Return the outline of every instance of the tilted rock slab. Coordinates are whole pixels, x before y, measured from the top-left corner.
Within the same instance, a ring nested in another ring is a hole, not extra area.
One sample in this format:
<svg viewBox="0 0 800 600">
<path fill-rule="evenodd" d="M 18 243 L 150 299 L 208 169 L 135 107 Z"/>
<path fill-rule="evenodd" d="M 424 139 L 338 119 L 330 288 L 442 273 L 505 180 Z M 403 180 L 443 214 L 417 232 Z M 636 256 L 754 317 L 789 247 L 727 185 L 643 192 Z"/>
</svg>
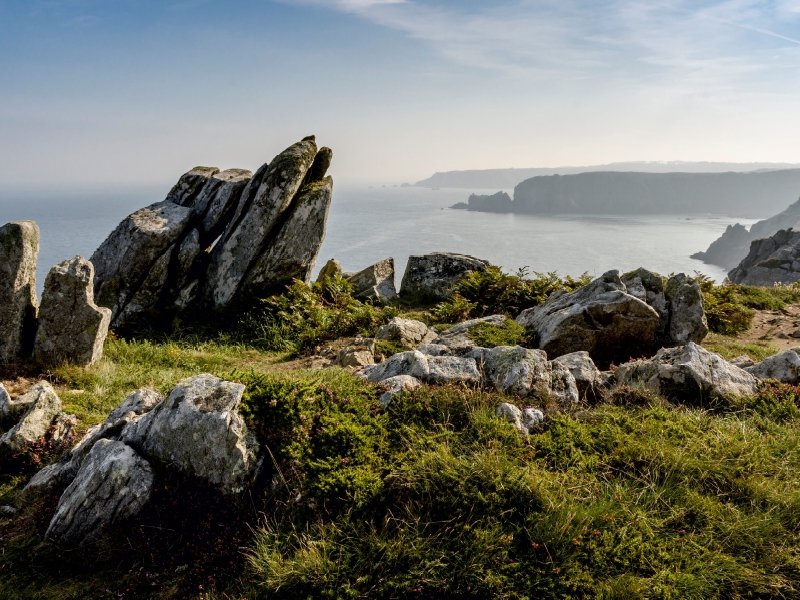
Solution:
<svg viewBox="0 0 800 600">
<path fill-rule="evenodd" d="M 667 282 L 665 288 L 665 293 L 669 306 L 669 341 L 674 345 L 683 345 L 689 342 L 701 343 L 708 333 L 708 327 L 704 311 L 704 301 L 702 292 L 698 281 L 681 273 L 670 278 Z"/>
<path fill-rule="evenodd" d="M 45 436 L 56 418 L 61 414 L 62 408 L 61 400 L 51 385 L 47 381 L 41 381 L 30 388 L 30 390 L 16 401 L 20 404 L 27 404 L 28 408 L 20 421 L 0 438 L 0 446 L 13 451 L 19 451 L 28 443 L 34 442 Z"/>
<path fill-rule="evenodd" d="M 797 355 L 800 347 L 787 350 L 763 360 L 750 366 L 742 367 L 749 373 L 759 380 L 768 379 L 775 379 L 783 383 L 796 384 L 800 381 L 800 356 Z"/>
<path fill-rule="evenodd" d="M 348 277 L 348 281 L 353 285 L 353 297 L 360 299 L 372 299 L 387 300 L 397 296 L 395 284 L 395 270 L 394 259 L 390 257 L 380 261 Z"/>
<path fill-rule="evenodd" d="M 570 293 L 551 296 L 543 305 L 523 311 L 515 321 L 520 325 L 532 328 L 538 333 L 539 348 L 545 350 L 551 358 L 578 351 L 587 351 L 596 363 L 604 364 L 625 360 L 647 353 L 653 345 L 660 318 L 656 310 L 643 301 L 627 293 L 617 271 L 610 271 L 589 284 Z"/>
<path fill-rule="evenodd" d="M 392 340 L 398 342 L 405 348 L 412 349 L 422 344 L 427 344 L 437 337 L 438 334 L 420 321 L 412 319 L 406 319 L 399 317 L 394 317 L 387 324 L 380 327 L 375 334 L 375 339 L 380 340 Z"/>
<path fill-rule="evenodd" d="M 208 179 L 219 172 L 219 168 L 198 166 L 181 176 L 179 180 L 176 184 L 170 191 L 165 200 L 176 204 L 180 206 L 191 206 L 205 185 Z"/>
<path fill-rule="evenodd" d="M 434 301 L 446 299 L 450 294 L 453 286 L 472 272 L 485 270 L 491 263 L 468 255 L 443 252 L 436 252 L 424 255 L 413 255 L 409 257 L 406 269 L 401 283 L 400 296 L 420 301 Z"/>
<path fill-rule="evenodd" d="M 103 534 L 104 528 L 121 522 L 137 515 L 150 499 L 154 479 L 153 472 L 148 462 L 137 454 L 132 448 L 122 442 L 104 439 L 96 442 L 72 482 L 62 494 L 45 536 L 71 546 L 95 539 Z"/>
<path fill-rule="evenodd" d="M 447 346 L 455 352 L 466 351 L 475 346 L 475 342 L 470 338 L 470 330 L 479 325 L 486 324 L 498 326 L 502 326 L 506 320 L 505 315 L 491 315 L 485 317 L 477 318 L 462 322 L 440 333 L 432 342 L 432 344 Z"/>
<path fill-rule="evenodd" d="M 699 405 L 715 399 L 729 400 L 737 396 L 754 395 L 757 391 L 757 380 L 753 375 L 726 361 L 718 355 L 710 352 L 692 342 L 682 347 L 662 349 L 650 360 L 635 361 L 619 366 L 615 372 L 616 381 L 619 385 L 642 386 L 658 394 L 684 402 Z"/>
<path fill-rule="evenodd" d="M 17 221 L 3 225 L 0 229 L 0 364 L 13 362 L 32 350 L 38 304 L 36 296 L 36 269 L 39 246 L 39 229 L 34 221 Z"/>
<path fill-rule="evenodd" d="M 245 385 L 226 381 L 206 373 L 185 379 L 176 386 L 167 398 L 140 418 L 127 425 L 119 438 L 148 459 L 168 463 L 183 471 L 205 479 L 218 486 L 226 493 L 239 493 L 254 478 L 258 468 L 258 444 L 253 433 L 249 432 L 238 410 Z"/>
<path fill-rule="evenodd" d="M 61 262 L 52 268 L 45 279 L 34 349 L 34 357 L 43 364 L 56 365 L 65 362 L 80 365 L 89 365 L 101 359 L 111 317 L 111 310 L 95 305 L 93 288 L 94 266 L 79 255 L 73 259 Z"/>
</svg>

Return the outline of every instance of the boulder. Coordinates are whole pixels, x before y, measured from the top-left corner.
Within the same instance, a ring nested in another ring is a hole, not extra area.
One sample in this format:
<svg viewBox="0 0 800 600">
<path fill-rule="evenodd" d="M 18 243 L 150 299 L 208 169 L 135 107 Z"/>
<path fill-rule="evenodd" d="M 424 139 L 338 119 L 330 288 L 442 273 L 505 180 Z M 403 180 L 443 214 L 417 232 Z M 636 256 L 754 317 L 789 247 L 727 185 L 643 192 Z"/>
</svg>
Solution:
<svg viewBox="0 0 800 600">
<path fill-rule="evenodd" d="M 775 379 L 783 383 L 792 384 L 800 383 L 800 357 L 798 354 L 800 347 L 784 351 L 776 355 L 766 358 L 758 363 L 743 367 L 743 369 L 759 380 L 768 379 Z"/>
<path fill-rule="evenodd" d="M 252 171 L 241 169 L 228 169 L 212 176 L 206 183 L 192 206 L 193 210 L 193 219 L 197 224 L 202 249 L 206 249 L 222 232 L 235 211 L 242 193 L 253 176 Z"/>
<path fill-rule="evenodd" d="M 339 352 L 332 364 L 344 367 L 361 367 L 367 365 L 375 364 L 375 340 L 371 338 L 363 338 L 357 337 L 354 341 Z"/>
<path fill-rule="evenodd" d="M 665 294 L 669 304 L 669 327 L 668 334 L 671 345 L 683 345 L 689 342 L 700 343 L 708 333 L 708 327 L 704 311 L 704 304 L 703 295 L 698 281 L 681 273 L 670 278 L 667 282 L 665 288 Z"/>
<path fill-rule="evenodd" d="M 444 252 L 436 252 L 424 255 L 413 255 L 409 257 L 406 269 L 401 284 L 400 294 L 403 298 L 420 302 L 426 302 L 443 300 L 449 296 L 454 285 L 472 272 L 484 270 L 490 266 L 490 262 L 466 255 Z"/>
<path fill-rule="evenodd" d="M 27 394 L 22 396 L 17 399 L 12 399 L 1 382 L 0 384 L 0 422 L 10 420 L 18 419 L 26 412 L 36 397 Z"/>
<path fill-rule="evenodd" d="M 388 258 L 372 265 L 349 277 L 348 280 L 353 286 L 353 296 L 358 299 L 369 299 L 388 300 L 396 296 L 394 258 Z"/>
<path fill-rule="evenodd" d="M 383 362 L 375 365 L 368 365 L 361 370 L 358 375 L 372 383 L 377 383 L 399 375 L 412 375 L 414 371 L 426 373 L 427 365 L 427 357 L 418 351 L 408 351 L 393 355 Z M 423 365 L 415 368 L 418 363 Z"/>
<path fill-rule="evenodd" d="M 409 375 L 399 375 L 385 379 L 381 383 L 388 388 L 385 393 L 381 395 L 379 401 L 384 409 L 388 407 L 394 397 L 406 391 L 412 391 L 421 385 L 419 380 Z"/>
<path fill-rule="evenodd" d="M 192 206 L 209 178 L 220 172 L 218 168 L 198 166 L 181 176 L 177 184 L 171 189 L 166 198 L 166 200 L 181 206 Z"/>
<path fill-rule="evenodd" d="M 253 264 L 263 252 L 268 243 L 276 234 L 276 226 L 289 208 L 317 154 L 317 147 L 313 136 L 297 143 L 282 152 L 270 162 L 252 198 L 243 198 L 242 211 L 234 216 L 234 221 L 213 249 L 206 277 L 206 292 L 208 300 L 218 308 L 225 308 L 232 302 Z"/>
<path fill-rule="evenodd" d="M 743 355 L 732 359 L 728 362 L 740 368 L 744 369 L 747 367 L 753 366 L 755 363 L 748 355 Z"/>
<path fill-rule="evenodd" d="M 62 408 L 62 402 L 52 387 L 47 381 L 42 381 L 32 386 L 29 391 L 17 400 L 19 405 L 27 404 L 28 408 L 20 421 L 0 438 L 0 447 L 13 451 L 19 451 L 27 444 L 35 442 L 47 435 L 56 418 L 60 415 Z"/>
<path fill-rule="evenodd" d="M 535 432 L 538 426 L 544 422 L 544 415 L 540 410 L 530 407 L 523 410 L 510 403 L 502 403 L 497 407 L 496 412 L 497 416 L 506 420 L 512 424 L 517 431 L 525 437 Z"/>
<path fill-rule="evenodd" d="M 253 297 L 264 297 L 274 293 L 281 293 L 296 279 L 308 284 L 320 248 L 325 236 L 326 221 L 332 196 L 333 182 L 331 176 L 321 180 L 308 183 L 301 189 L 276 234 L 261 253 L 255 256 L 250 268 L 241 285 L 240 293 Z"/>
<path fill-rule="evenodd" d="M 465 351 L 475 346 L 475 342 L 470 337 L 470 330 L 478 325 L 487 324 L 499 326 L 503 325 L 507 318 L 503 315 L 491 315 L 489 316 L 469 320 L 458 324 L 440 333 L 432 342 L 434 344 L 447 346 L 455 351 Z"/>
<path fill-rule="evenodd" d="M 737 266 L 729 272 L 728 277 L 733 283 L 757 286 L 765 286 L 770 287 L 777 283 L 790 284 L 800 281 L 800 233 L 791 228 L 778 230 L 772 237 L 752 240 L 749 253 Z"/>
<path fill-rule="evenodd" d="M 569 371 L 575 379 L 578 392 L 581 399 L 585 399 L 594 400 L 601 390 L 600 381 L 601 373 L 597 368 L 587 351 L 580 351 L 560 356 L 552 361 L 552 362 L 561 366 Z"/>
<path fill-rule="evenodd" d="M 451 350 L 448 346 L 441 344 L 422 344 L 416 348 L 418 351 L 427 356 L 443 356 L 452 354 Z"/>
<path fill-rule="evenodd" d="M 698 405 L 717 399 L 725 401 L 737 396 L 754 395 L 757 391 L 757 380 L 749 373 L 731 364 L 718 355 L 710 352 L 691 341 L 683 347 L 661 349 L 652 359 L 635 361 L 621 365 L 615 371 L 616 382 L 620 385 L 643 386 L 656 393 L 688 403 Z"/>
<path fill-rule="evenodd" d="M 420 321 L 398 317 L 393 317 L 389 323 L 380 327 L 375 335 L 375 339 L 380 340 L 390 340 L 398 342 L 405 348 L 412 349 L 422 344 L 427 344 L 437 337 L 437 333 Z"/>
<path fill-rule="evenodd" d="M 569 403 L 578 401 L 579 397 L 575 379 L 567 369 L 556 363 L 548 362 L 546 353 L 540 350 L 532 350 L 516 346 L 501 346 L 490 349 L 475 348 L 471 354 L 477 360 L 487 379 L 498 391 L 522 397 L 535 396 L 544 397 L 551 396 L 561 403 Z"/>
<path fill-rule="evenodd" d="M 52 268 L 45 279 L 34 349 L 34 357 L 43 364 L 55 365 L 65 362 L 81 365 L 90 365 L 101 358 L 111 316 L 111 310 L 97 306 L 94 301 L 94 267 L 80 255 L 73 259 L 61 262 Z"/>
<path fill-rule="evenodd" d="M 259 467 L 257 442 L 254 435 L 248 430 L 238 411 L 245 385 L 226 381 L 206 373 L 185 379 L 176 386 L 167 398 L 143 416 L 128 423 L 119 438 L 148 459 L 169 463 L 181 470 L 205 479 L 218 486 L 226 493 L 239 493 L 253 480 Z"/>
<path fill-rule="evenodd" d="M 103 439 L 95 443 L 73 481 L 62 494 L 46 533 L 46 537 L 68 545 L 76 545 L 101 537 L 105 529 L 137 515 L 147 503 L 152 491 L 154 478 L 150 464 L 123 442 Z"/>
<path fill-rule="evenodd" d="M 440 356 L 436 357 L 426 357 L 427 367 L 427 371 L 420 369 L 416 372 L 412 371 L 413 375 L 434 383 L 458 382 L 473 383 L 479 383 L 481 380 L 481 374 L 477 367 L 475 359 L 467 357 L 447 356 Z"/>
<path fill-rule="evenodd" d="M 660 317 L 656 310 L 643 301 L 627 293 L 617 271 L 610 271 L 589 284 L 572 292 L 550 297 L 543 305 L 525 310 L 517 317 L 516 322 L 537 332 L 539 348 L 545 350 L 549 356 L 556 357 L 579 351 L 587 351 L 595 362 L 603 366 L 648 354 L 653 345 Z"/>
<path fill-rule="evenodd" d="M 327 279 L 334 279 L 343 277 L 343 272 L 341 264 L 337 259 L 331 258 L 322 268 L 319 273 L 316 280 L 318 283 L 322 283 Z"/>
<path fill-rule="evenodd" d="M 121 433 L 126 425 L 149 411 L 164 399 L 163 395 L 156 391 L 149 388 L 140 388 L 127 396 L 119 406 L 112 410 L 104 422 L 91 427 L 74 447 L 63 454 L 58 461 L 38 471 L 24 488 L 24 492 L 40 489 L 47 489 L 57 484 L 66 485 L 71 483 L 89 453 L 96 442 L 102 439 L 116 439 Z"/>
<path fill-rule="evenodd" d="M 645 302 L 659 314 L 659 321 L 656 331 L 656 336 L 659 341 L 666 335 L 669 322 L 669 309 L 662 278 L 659 274 L 647 270 L 643 268 L 621 275 L 621 280 L 625 286 L 627 293 Z"/>
<path fill-rule="evenodd" d="M 39 229 L 34 221 L 17 221 L 3 225 L 0 229 L 0 364 L 12 362 L 31 352 L 32 348 L 38 304 L 36 296 L 36 270 L 39 246 Z"/>
</svg>

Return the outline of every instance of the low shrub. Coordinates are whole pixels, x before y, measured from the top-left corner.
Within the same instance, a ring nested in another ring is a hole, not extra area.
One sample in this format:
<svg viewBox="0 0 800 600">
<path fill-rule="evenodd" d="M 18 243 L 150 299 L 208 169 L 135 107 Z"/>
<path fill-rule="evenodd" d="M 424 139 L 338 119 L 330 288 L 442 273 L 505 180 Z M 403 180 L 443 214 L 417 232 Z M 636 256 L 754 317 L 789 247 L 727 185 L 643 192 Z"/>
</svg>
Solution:
<svg viewBox="0 0 800 600">
<path fill-rule="evenodd" d="M 511 319 L 507 319 L 503 324 L 499 326 L 488 323 L 482 323 L 470 329 L 468 336 L 474 341 L 477 346 L 488 348 L 492 348 L 498 346 L 514 346 L 519 345 L 525 347 L 533 347 L 535 333 L 530 331 L 519 325 Z"/>
</svg>

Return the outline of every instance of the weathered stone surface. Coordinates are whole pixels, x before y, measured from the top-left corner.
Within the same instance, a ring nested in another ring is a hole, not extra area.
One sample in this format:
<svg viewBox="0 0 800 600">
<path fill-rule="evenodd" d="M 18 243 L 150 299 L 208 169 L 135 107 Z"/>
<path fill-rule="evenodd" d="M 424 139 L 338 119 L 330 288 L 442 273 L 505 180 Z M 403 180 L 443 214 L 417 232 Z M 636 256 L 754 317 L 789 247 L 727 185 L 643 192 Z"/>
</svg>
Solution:
<svg viewBox="0 0 800 600">
<path fill-rule="evenodd" d="M 581 399 L 586 399 L 593 400 L 600 391 L 600 373 L 587 351 L 580 351 L 560 356 L 552 361 L 567 369 L 575 379 L 579 395 Z"/>
<path fill-rule="evenodd" d="M 728 276 L 733 283 L 757 286 L 765 286 L 770 287 L 777 283 L 790 284 L 800 280 L 800 232 L 791 228 L 780 230 L 770 237 L 753 240 L 748 254 L 737 267 L 731 270 Z"/>
<path fill-rule="evenodd" d="M 646 354 L 652 348 L 660 318 L 656 310 L 643 301 L 627 293 L 617 271 L 610 271 L 589 284 L 573 292 L 550 297 L 543 305 L 523 311 L 515 321 L 522 326 L 533 328 L 538 334 L 540 348 L 546 351 L 548 356 L 556 357 L 578 351 L 587 351 L 595 362 L 604 366 L 612 362 L 618 362 Z"/>
<path fill-rule="evenodd" d="M 427 357 L 418 351 L 408 351 L 393 355 L 383 362 L 379 364 L 367 366 L 358 374 L 372 383 L 376 383 L 398 375 L 413 375 L 413 370 L 427 375 Z"/>
<path fill-rule="evenodd" d="M 10 419 L 18 419 L 27 411 L 31 404 L 35 399 L 35 397 L 27 394 L 16 399 L 12 399 L 5 388 L 0 382 L 0 421 L 4 421 Z"/>
<path fill-rule="evenodd" d="M 276 235 L 261 254 L 256 256 L 241 286 L 241 293 L 252 296 L 264 296 L 271 293 L 282 292 L 295 278 L 308 284 L 315 264 L 318 253 L 325 236 L 326 222 L 332 196 L 333 182 L 332 178 L 327 178 L 307 184 L 301 189 L 294 204 Z"/>
<path fill-rule="evenodd" d="M 796 384 L 800 382 L 800 356 L 797 355 L 800 348 L 797 348 L 784 351 L 776 355 L 766 358 L 760 362 L 742 368 L 759 380 L 768 379 L 775 379 L 783 383 Z"/>
<path fill-rule="evenodd" d="M 148 412 L 164 399 L 163 395 L 155 390 L 148 388 L 140 388 L 127 396 L 120 405 L 113 409 L 103 423 L 97 424 L 89 429 L 73 448 L 64 453 L 58 461 L 38 471 L 25 487 L 24 491 L 50 488 L 56 484 L 70 484 L 96 442 L 102 439 L 116 439 L 121 433 L 127 424 L 136 420 L 139 416 Z"/>
<path fill-rule="evenodd" d="M 666 335 L 669 322 L 669 309 L 664 290 L 664 284 L 660 275 L 643 268 L 621 275 L 621 280 L 625 285 L 627 293 L 645 302 L 659 314 L 659 322 L 655 332 L 658 340 Z"/>
<path fill-rule="evenodd" d="M 327 279 L 332 279 L 341 278 L 343 274 L 341 263 L 336 258 L 332 258 L 321 269 L 316 280 L 319 283 L 323 282 Z"/>
<path fill-rule="evenodd" d="M 28 404 L 28 409 L 17 424 L 0 438 L 0 446 L 13 451 L 17 451 L 23 448 L 25 444 L 34 442 L 45 436 L 56 418 L 62 412 L 62 402 L 50 384 L 45 381 L 41 381 L 33 386 L 27 393 L 18 399 L 19 404 Z"/>
<path fill-rule="evenodd" d="M 79 422 L 77 416 L 61 412 L 54 419 L 48 432 L 48 438 L 54 442 L 61 442 L 67 440 L 75 434 Z"/>
<path fill-rule="evenodd" d="M 485 270 L 491 263 L 468 255 L 443 252 L 436 252 L 426 255 L 410 255 L 401 285 L 400 295 L 406 298 L 422 301 L 432 301 L 444 299 L 449 295 L 453 286 L 472 272 Z"/>
<path fill-rule="evenodd" d="M 516 346 L 500 346 L 491 349 L 475 348 L 472 355 L 477 360 L 487 379 L 498 391 L 523 397 L 547 395 L 553 396 L 559 401 L 568 403 L 578 401 L 579 397 L 578 390 L 574 378 L 566 368 L 548 361 L 546 353 L 540 350 L 532 350 Z"/>
<path fill-rule="evenodd" d="M 178 205 L 170 201 L 163 201 L 139 210 L 123 220 L 94 253 L 90 260 L 95 269 L 95 302 L 112 310 L 111 323 L 114 328 L 121 324 L 118 319 L 124 309 L 148 277 L 155 263 L 160 259 L 164 263 L 158 266 L 160 282 L 165 274 L 169 259 L 162 257 L 184 232 L 190 221 L 192 209 Z M 148 289 L 157 289 L 158 285 L 148 282 Z"/>
<path fill-rule="evenodd" d="M 708 401 L 717 399 L 728 400 L 732 397 L 755 394 L 757 390 L 757 380 L 749 373 L 729 363 L 719 356 L 706 350 L 692 341 L 682 347 L 661 349 L 652 359 L 635 361 L 619 366 L 615 372 L 616 382 L 621 385 L 643 386 L 661 395 L 694 404 L 702 404 Z"/>
<path fill-rule="evenodd" d="M 445 331 L 440 333 L 432 342 L 434 344 L 447 346 L 455 351 L 466 350 L 475 346 L 475 342 L 470 338 L 469 333 L 472 328 L 485 323 L 492 325 L 501 326 L 506 320 L 505 315 L 492 315 L 484 317 L 470 320 L 460 323 Z"/>
<path fill-rule="evenodd" d="M 198 166 L 181 176 L 177 184 L 171 189 L 166 198 L 166 201 L 168 201 L 184 207 L 192 206 L 209 178 L 218 173 L 220 169 L 213 167 L 208 167 Z"/>
<path fill-rule="evenodd" d="M 11 362 L 30 352 L 32 348 L 38 302 L 36 296 L 36 269 L 39 246 L 39 229 L 34 221 L 17 221 L 3 225 L 0 229 L 0 364 Z"/>
<path fill-rule="evenodd" d="M 708 333 L 708 328 L 704 310 L 704 302 L 702 292 L 698 281 L 681 273 L 670 278 L 665 287 L 665 294 L 669 304 L 669 339 L 672 344 L 683 345 L 689 342 L 701 343 Z"/>
<path fill-rule="evenodd" d="M 229 169 L 214 175 L 208 180 L 192 206 L 197 228 L 201 235 L 203 250 L 219 236 L 232 217 L 238 205 L 241 194 L 253 176 L 252 171 L 241 169 Z"/>
<path fill-rule="evenodd" d="M 395 317 L 388 323 L 380 327 L 374 337 L 379 340 L 391 340 L 399 342 L 402 346 L 408 349 L 412 349 L 422 344 L 427 344 L 437 337 L 437 333 L 430 329 L 423 323 L 417 320 Z"/>
<path fill-rule="evenodd" d="M 73 259 L 61 262 L 51 269 L 45 280 L 34 350 L 35 359 L 44 364 L 56 365 L 65 362 L 81 365 L 89 365 L 101 359 L 111 317 L 111 309 L 97 306 L 94 301 L 94 269 L 92 264 L 79 255 Z"/>
<path fill-rule="evenodd" d="M 372 265 L 353 275 L 348 277 L 348 281 L 353 285 L 353 297 L 360 299 L 366 299 L 375 298 L 381 300 L 387 300 L 393 298 L 397 295 L 395 285 L 395 271 L 393 258 L 388 258 Z"/>
<path fill-rule="evenodd" d="M 385 379 L 381 383 L 388 387 L 387 391 L 381 395 L 379 401 L 384 409 L 388 407 L 394 397 L 406 391 L 411 391 L 421 385 L 419 380 L 409 375 L 399 375 Z"/>
<path fill-rule="evenodd" d="M 251 204 L 243 208 L 220 241 L 214 247 L 207 273 L 207 296 L 214 306 L 222 308 L 230 304 L 256 259 L 263 253 L 265 246 L 272 238 L 275 227 L 282 215 L 287 210 L 300 187 L 317 153 L 316 143 L 312 137 L 296 143 L 278 155 L 269 164 L 251 201 L 247 198 L 242 198 Z"/>
<path fill-rule="evenodd" d="M 131 448 L 122 442 L 103 439 L 94 444 L 86 460 L 79 470 L 74 480 L 67 488 L 61 497 L 45 536 L 66 544 L 74 545 L 100 537 L 106 527 L 119 523 L 137 515 L 148 502 L 152 491 L 154 477 L 150 465 Z"/>
<path fill-rule="evenodd" d="M 412 370 L 412 374 L 431 382 L 438 383 L 454 382 L 477 383 L 481 381 L 481 374 L 477 367 L 475 359 L 468 357 L 446 356 L 440 356 L 436 357 L 426 356 L 427 367 L 427 371 L 420 369 L 419 372 Z"/>
<path fill-rule="evenodd" d="M 0 506 L 0 517 L 8 518 L 13 517 L 17 513 L 17 509 L 11 506 L 7 505 L 2 505 L 4 506 Z"/>
<path fill-rule="evenodd" d="M 358 367 L 375 364 L 375 340 L 371 338 L 355 338 L 354 342 L 340 351 L 333 362 L 333 364 L 344 367 Z"/>
<path fill-rule="evenodd" d="M 748 355 L 743 355 L 730 360 L 729 362 L 734 365 L 740 368 L 744 369 L 747 367 L 753 366 L 755 363 Z"/>
<path fill-rule="evenodd" d="M 423 344 L 417 347 L 416 349 L 423 354 L 429 356 L 443 356 L 452 354 L 451 348 L 445 345 L 441 344 L 434 344 Z"/>
<path fill-rule="evenodd" d="M 238 410 L 244 389 L 242 384 L 228 382 L 209 374 L 201 374 L 181 381 L 164 401 L 140 418 L 128 423 L 119 438 L 148 459 L 167 462 L 184 471 L 206 479 L 228 493 L 241 492 L 255 475 L 258 468 L 258 444 L 252 432 L 248 431 Z"/>
<path fill-rule="evenodd" d="M 544 422 L 544 415 L 540 410 L 529 407 L 523 410 L 512 404 L 508 403 L 502 403 L 497 407 L 496 412 L 497 416 L 506 420 L 512 424 L 517 431 L 525 437 L 535 432 L 536 428 Z"/>
</svg>

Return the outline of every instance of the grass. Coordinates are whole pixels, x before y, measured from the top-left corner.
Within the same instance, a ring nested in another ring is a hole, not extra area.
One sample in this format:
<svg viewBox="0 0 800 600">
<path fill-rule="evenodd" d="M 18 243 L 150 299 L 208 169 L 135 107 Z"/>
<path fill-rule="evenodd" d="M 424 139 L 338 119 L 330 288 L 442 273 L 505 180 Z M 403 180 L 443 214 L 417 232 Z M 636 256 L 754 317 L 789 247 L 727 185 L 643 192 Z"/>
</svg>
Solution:
<svg viewBox="0 0 800 600">
<path fill-rule="evenodd" d="M 744 355 L 748 356 L 753 360 L 757 362 L 775 354 L 779 351 L 774 345 L 767 341 L 757 341 L 743 342 L 736 339 L 735 337 L 713 333 L 710 333 L 704 340 L 702 345 L 710 351 L 717 353 L 724 358 L 728 360 Z"/>
</svg>

